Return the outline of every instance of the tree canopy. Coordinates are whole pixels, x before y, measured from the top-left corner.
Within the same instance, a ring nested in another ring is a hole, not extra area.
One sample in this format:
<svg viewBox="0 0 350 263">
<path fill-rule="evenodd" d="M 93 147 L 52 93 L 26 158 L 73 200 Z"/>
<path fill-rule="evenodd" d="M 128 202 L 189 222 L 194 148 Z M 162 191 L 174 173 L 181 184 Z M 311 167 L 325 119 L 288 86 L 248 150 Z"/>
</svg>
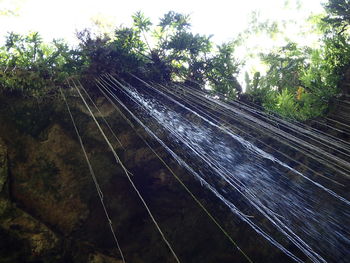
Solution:
<svg viewBox="0 0 350 263">
<path fill-rule="evenodd" d="M 336 94 L 340 93 L 339 84 L 344 75 L 345 71 L 350 68 L 350 44 L 349 33 L 347 29 L 350 21 L 348 11 L 350 6 L 348 0 L 330 0 L 325 5 L 326 14 L 322 15 L 315 15 L 311 17 L 309 22 L 313 23 L 313 28 L 320 33 L 319 47 L 315 47 L 301 46 L 296 43 L 290 41 L 285 45 L 267 53 L 260 54 L 261 61 L 266 65 L 268 69 L 266 74 L 255 73 L 253 77 L 246 73 L 247 92 L 252 100 L 263 105 L 267 110 L 281 115 L 287 118 L 294 119 L 303 120 L 319 116 L 327 112 L 329 102 Z"/>
<path fill-rule="evenodd" d="M 234 41 L 217 45 L 211 40 L 212 36 L 196 34 L 191 31 L 190 16 L 171 11 L 167 13 L 155 24 L 140 11 L 132 16 L 133 22 L 131 26 L 116 27 L 112 35 L 84 30 L 76 34 L 80 42 L 78 48 L 73 48 L 61 40 L 55 40 L 51 43 L 43 43 L 39 33 L 35 32 L 24 35 L 13 33 L 8 34 L 5 45 L 0 48 L 0 93 L 19 94 L 39 98 L 54 94 L 58 86 L 64 86 L 67 78 L 73 76 L 89 81 L 104 73 L 111 73 L 128 80 L 131 73 L 151 82 L 182 82 L 194 88 L 208 88 L 230 98 L 242 97 L 261 104 L 268 110 L 288 118 L 304 120 L 324 114 L 327 110 L 329 100 L 339 92 L 337 87 L 345 72 L 350 66 L 349 24 L 350 20 L 349 11 L 350 5 L 348 0 L 329 0 L 325 5 L 326 14 L 313 16 L 310 20 L 320 35 L 320 47 L 301 46 L 290 40 L 284 45 L 259 55 L 260 59 L 268 69 L 266 74 L 258 71 L 245 74 L 246 94 L 242 94 L 243 90 L 237 79 L 242 63 L 234 55 L 238 45 L 244 45 L 243 35 L 256 34 L 262 30 L 272 37 L 284 28 L 274 21 L 266 21 L 258 25 L 257 16 L 253 17 L 254 26 Z"/>
<path fill-rule="evenodd" d="M 239 71 L 239 64 L 233 56 L 235 45 L 231 43 L 225 43 L 216 47 L 209 36 L 191 33 L 190 16 L 170 11 L 163 16 L 157 25 L 153 25 L 151 21 L 141 11 L 132 16 L 134 26 L 117 28 L 113 37 L 99 36 L 92 36 L 89 31 L 80 32 L 79 37 L 81 41 L 81 51 L 90 62 L 89 74 L 99 74 L 107 71 L 118 74 L 134 73 L 152 81 L 182 81 L 191 86 L 199 88 L 209 84 L 215 91 L 219 91 L 228 96 L 235 97 L 242 90 L 236 78 Z"/>
<path fill-rule="evenodd" d="M 334 27 L 342 32 L 347 29 L 350 23 L 350 1 L 348 0 L 330 0 L 329 2 L 325 4 L 325 8 L 327 12 L 327 15 L 324 20 L 333 25 Z"/>
</svg>

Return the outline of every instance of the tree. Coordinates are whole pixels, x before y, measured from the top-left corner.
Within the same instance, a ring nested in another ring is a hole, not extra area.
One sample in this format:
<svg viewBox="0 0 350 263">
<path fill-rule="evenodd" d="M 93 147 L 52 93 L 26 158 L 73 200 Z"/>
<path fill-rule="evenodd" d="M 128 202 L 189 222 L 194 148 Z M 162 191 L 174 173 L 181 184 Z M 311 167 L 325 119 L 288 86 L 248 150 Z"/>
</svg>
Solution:
<svg viewBox="0 0 350 263">
<path fill-rule="evenodd" d="M 238 72 L 238 64 L 233 57 L 233 43 L 220 45 L 214 51 L 210 36 L 195 34 L 190 31 L 189 16 L 170 11 L 161 18 L 158 26 L 153 27 L 150 19 L 140 12 L 133 15 L 133 26 L 116 28 L 113 38 L 109 39 L 101 36 L 93 36 L 88 32 L 82 32 L 80 38 L 82 43 L 81 48 L 86 57 L 90 62 L 89 76 L 105 72 L 112 72 L 118 74 L 123 74 L 129 72 L 136 73 L 148 80 L 159 82 L 166 81 L 182 81 L 191 86 L 199 88 L 209 82 L 215 91 L 219 91 L 231 97 L 242 91 L 235 77 Z M 154 40 L 148 41 L 150 36 L 154 36 Z"/>
<path fill-rule="evenodd" d="M 267 54 L 261 54 L 261 59 L 269 68 L 266 75 L 260 82 L 261 85 L 265 85 L 270 87 L 275 88 L 280 92 L 284 89 L 288 89 L 292 90 L 295 89 L 302 84 L 300 80 L 300 70 L 307 65 L 306 61 L 308 57 L 310 51 L 308 48 L 302 49 L 298 47 L 296 43 L 288 43 L 287 45 L 277 49 L 277 50 Z"/>
<path fill-rule="evenodd" d="M 342 83 L 340 82 L 345 79 L 350 73 L 350 33 L 349 29 L 350 21 L 350 0 L 330 0 L 324 5 L 328 15 L 318 22 L 323 33 L 323 40 L 325 48 L 325 60 L 329 69 L 330 74 L 328 75 L 331 82 L 336 82 L 338 86 Z M 343 92 L 349 93 L 347 86 L 343 84 Z"/>
<path fill-rule="evenodd" d="M 300 48 L 294 43 L 290 43 L 273 52 L 266 54 L 262 54 L 262 59 L 269 68 L 265 76 L 256 76 L 254 83 L 250 83 L 251 87 L 256 86 L 249 91 L 252 96 L 254 101 L 260 102 L 268 110 L 279 114 L 287 118 L 303 120 L 321 115 L 326 112 L 329 100 L 333 96 L 338 92 L 336 86 L 340 76 L 334 72 L 333 60 L 329 56 L 329 45 L 327 44 L 318 49 L 304 48 Z"/>
<path fill-rule="evenodd" d="M 234 47 L 234 43 L 225 43 L 217 47 L 219 51 L 208 61 L 208 65 L 206 71 L 206 75 L 209 81 L 213 88 L 213 90 L 221 93 L 231 98 L 237 98 L 235 97 L 243 91 L 235 76 L 239 73 L 239 69 L 240 63 L 236 61 L 233 57 Z"/>
<path fill-rule="evenodd" d="M 157 40 L 157 45 L 154 53 L 159 60 L 163 61 L 164 69 L 171 72 L 172 79 L 184 80 L 186 84 L 197 88 L 202 87 L 208 82 L 215 92 L 220 92 L 230 97 L 234 97 L 241 92 L 241 88 L 235 76 L 238 74 L 239 63 L 233 58 L 234 46 L 234 42 L 222 44 L 214 49 L 211 40 L 211 36 L 207 36 L 198 34 L 193 34 L 190 30 L 189 16 L 184 15 L 173 12 L 168 12 L 160 21 L 160 29 L 156 32 Z"/>
<path fill-rule="evenodd" d="M 327 17 L 325 19 L 326 22 L 333 25 L 334 27 L 338 29 L 340 33 L 345 31 L 349 25 L 350 23 L 350 1 L 348 0 L 329 0 L 325 5 L 326 12 L 328 13 Z"/>
<path fill-rule="evenodd" d="M 189 31 L 190 29 L 189 17 L 185 15 L 179 14 L 172 11 L 164 15 L 159 24 L 159 29 L 155 31 L 157 43 L 152 55 L 159 60 L 163 61 L 165 73 L 169 75 L 169 70 L 172 79 L 185 80 L 188 84 L 193 85 L 196 83 L 204 84 L 203 76 L 206 62 L 206 57 L 211 50 L 211 45 L 210 36 L 195 34 Z"/>
<path fill-rule="evenodd" d="M 0 66 L 1 70 L 0 81 L 0 92 L 22 94 L 39 98 L 51 93 L 57 85 L 61 85 L 69 75 L 73 75 L 75 72 L 79 71 L 80 65 L 78 65 L 79 61 L 73 50 L 69 49 L 68 45 L 61 40 L 55 40 L 50 44 L 44 44 L 38 32 L 33 32 L 25 36 L 13 33 L 11 33 L 7 36 L 5 45 L 0 50 Z"/>
</svg>

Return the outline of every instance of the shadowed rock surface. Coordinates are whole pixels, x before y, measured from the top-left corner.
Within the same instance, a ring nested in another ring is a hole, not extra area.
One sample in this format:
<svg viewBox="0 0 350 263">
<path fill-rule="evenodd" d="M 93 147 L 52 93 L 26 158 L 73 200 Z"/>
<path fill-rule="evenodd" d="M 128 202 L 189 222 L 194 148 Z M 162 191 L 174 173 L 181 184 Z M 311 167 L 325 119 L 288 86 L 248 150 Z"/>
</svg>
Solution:
<svg viewBox="0 0 350 263">
<path fill-rule="evenodd" d="M 65 107 L 63 103 L 48 101 L 39 104 L 35 101 L 10 98 L 1 100 L 0 119 L 0 245 L 1 262 L 70 262 L 113 263 L 122 262 L 115 245 L 104 213 L 78 141 Z M 151 209 L 168 239 L 183 262 L 245 262 L 243 256 L 227 239 L 185 191 L 158 159 L 136 135 L 118 113 L 104 99 L 100 98 L 96 101 L 123 145 L 112 139 L 113 145 L 132 175 L 133 180 Z M 127 262 L 175 262 L 119 165 L 115 161 L 113 156 L 84 107 L 74 98 L 70 98 L 74 115 L 106 202 L 116 232 Z M 216 217 L 234 239 L 255 262 L 291 262 L 292 260 L 267 242 L 244 223 L 228 213 L 228 209 L 209 193 L 167 154 L 159 145 L 151 141 L 156 150 L 167 162 L 191 190 Z M 308 158 L 300 153 L 291 150 L 266 134 L 261 134 L 253 130 L 246 130 L 256 139 L 252 141 L 268 152 L 270 150 L 259 143 L 260 139 L 303 163 L 308 163 Z M 293 167 L 298 168 L 296 164 L 290 163 Z M 280 156 L 283 161 L 288 162 L 288 160 Z"/>
</svg>

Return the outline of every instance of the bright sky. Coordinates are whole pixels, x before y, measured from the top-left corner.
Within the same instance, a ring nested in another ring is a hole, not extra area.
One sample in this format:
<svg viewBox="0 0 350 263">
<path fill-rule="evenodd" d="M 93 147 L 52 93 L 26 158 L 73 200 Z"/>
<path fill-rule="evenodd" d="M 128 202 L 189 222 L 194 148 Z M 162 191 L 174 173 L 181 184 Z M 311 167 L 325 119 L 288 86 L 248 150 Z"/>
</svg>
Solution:
<svg viewBox="0 0 350 263">
<path fill-rule="evenodd" d="M 159 17 L 171 10 L 192 15 L 191 16 L 193 31 L 197 33 L 208 34 L 214 34 L 213 41 L 218 42 L 230 40 L 239 32 L 245 28 L 253 10 L 259 10 L 263 18 L 278 19 L 296 19 L 307 16 L 310 12 L 316 12 L 321 11 L 320 0 L 288 0 L 218 0 L 214 1 L 196 0 L 127 0 L 125 1 L 117 0 L 5 0 L 0 0 L 0 9 L 13 6 L 16 4 L 20 6 L 19 17 L 0 17 L 0 22 L 1 26 L 0 31 L 1 36 L 10 31 L 20 32 L 35 31 L 39 31 L 46 40 L 50 40 L 53 38 L 65 38 L 69 40 L 74 39 L 74 33 L 76 29 L 81 29 L 91 24 L 91 17 L 98 15 L 105 15 L 117 25 L 123 24 L 127 25 L 131 23 L 131 15 L 137 11 L 142 10 L 146 16 L 150 17 L 153 23 L 157 23 Z M 296 8 L 298 2 L 303 6 L 297 13 L 292 11 L 282 10 L 286 2 L 289 2 L 289 8 Z"/>
</svg>

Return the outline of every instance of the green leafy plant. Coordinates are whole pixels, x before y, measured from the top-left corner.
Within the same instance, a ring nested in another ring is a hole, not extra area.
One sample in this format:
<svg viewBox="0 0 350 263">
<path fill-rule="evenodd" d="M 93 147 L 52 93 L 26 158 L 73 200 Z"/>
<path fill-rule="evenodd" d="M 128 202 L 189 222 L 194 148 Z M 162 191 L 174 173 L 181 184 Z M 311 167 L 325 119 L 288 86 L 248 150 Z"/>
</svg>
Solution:
<svg viewBox="0 0 350 263">
<path fill-rule="evenodd" d="M 147 80 L 159 82 L 181 81 L 191 86 L 199 88 L 209 83 L 213 90 L 232 97 L 241 92 L 241 88 L 236 79 L 240 63 L 235 60 L 233 56 L 234 47 L 233 43 L 223 44 L 214 48 L 210 36 L 194 34 L 190 31 L 190 16 L 170 11 L 161 18 L 158 25 L 153 25 L 150 20 L 141 12 L 137 12 L 133 17 L 133 26 L 117 28 L 113 37 L 109 38 L 105 36 L 94 36 L 88 31 L 79 32 L 80 46 L 85 61 L 90 63 L 85 73 L 91 77 L 107 72 L 127 77 L 129 73 L 137 74 Z"/>
<path fill-rule="evenodd" d="M 0 48 L 0 66 L 1 70 L 0 77 L 0 92 L 4 93 L 21 94 L 28 96 L 39 98 L 46 96 L 54 91 L 56 86 L 61 85 L 67 76 L 71 75 L 79 71 L 79 59 L 74 55 L 74 51 L 69 48 L 67 44 L 60 40 L 55 40 L 49 44 L 44 43 L 37 31 L 26 35 L 22 35 L 11 33 L 7 36 L 5 45 Z"/>
</svg>

